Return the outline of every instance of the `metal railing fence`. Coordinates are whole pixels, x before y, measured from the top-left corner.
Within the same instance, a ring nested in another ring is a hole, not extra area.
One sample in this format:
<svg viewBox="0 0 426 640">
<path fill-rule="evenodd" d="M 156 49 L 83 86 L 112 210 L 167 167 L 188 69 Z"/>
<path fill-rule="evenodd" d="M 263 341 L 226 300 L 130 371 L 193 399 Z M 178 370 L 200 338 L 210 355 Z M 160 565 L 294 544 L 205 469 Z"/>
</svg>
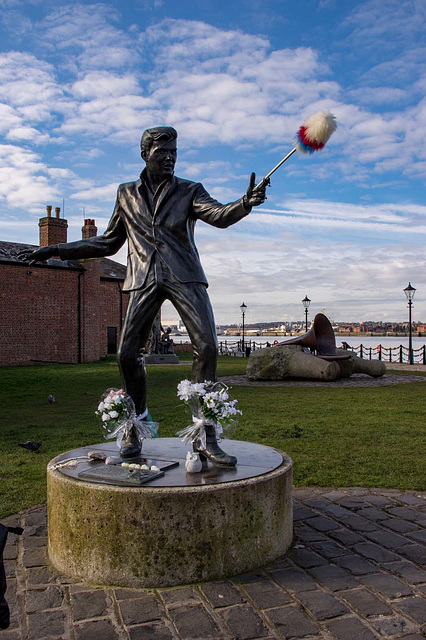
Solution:
<svg viewBox="0 0 426 640">
<path fill-rule="evenodd" d="M 402 345 L 394 347 L 385 347 L 379 344 L 375 347 L 368 347 L 361 344 L 358 347 L 349 347 L 355 354 L 364 359 L 374 360 L 380 360 L 391 363 L 409 363 L 409 348 Z M 239 356 L 247 356 L 253 351 L 266 347 L 274 346 L 274 340 L 264 343 L 260 343 L 253 340 L 244 340 L 244 355 L 242 347 L 242 340 L 235 341 L 227 340 L 221 340 L 218 344 L 218 351 L 219 355 Z M 426 364 L 426 344 L 418 348 L 413 350 L 413 364 Z"/>
</svg>

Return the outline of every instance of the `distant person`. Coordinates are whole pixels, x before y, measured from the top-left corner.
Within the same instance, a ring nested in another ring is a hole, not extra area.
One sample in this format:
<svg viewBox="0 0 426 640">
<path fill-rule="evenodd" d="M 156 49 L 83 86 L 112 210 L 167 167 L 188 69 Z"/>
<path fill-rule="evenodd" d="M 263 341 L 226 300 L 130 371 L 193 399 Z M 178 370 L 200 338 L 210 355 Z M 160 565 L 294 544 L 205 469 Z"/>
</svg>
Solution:
<svg viewBox="0 0 426 640">
<path fill-rule="evenodd" d="M 144 132 L 141 141 L 141 156 L 147 165 L 137 181 L 119 185 L 114 212 L 104 234 L 69 243 L 42 247 L 32 252 L 23 252 L 21 256 L 33 262 L 46 260 L 58 254 L 62 260 L 93 258 L 114 255 L 128 239 L 127 274 L 123 289 L 131 294 L 118 352 L 118 359 L 123 387 L 134 401 L 137 414 L 147 416 L 145 370 L 138 356 L 141 348 L 147 342 L 152 324 L 163 302 L 167 299 L 175 306 L 188 331 L 193 348 L 192 380 L 196 382 L 216 379 L 217 342 L 213 312 L 207 292 L 208 283 L 200 262 L 194 239 L 194 228 L 198 219 L 216 227 L 225 228 L 237 222 L 250 213 L 252 207 L 262 204 L 265 199 L 265 187 L 255 187 L 255 174 L 252 174 L 246 194 L 237 201 L 224 205 L 212 198 L 201 184 L 175 177 L 174 171 L 177 155 L 177 132 L 171 127 L 155 127 Z M 221 450 L 213 433 L 207 433 L 207 445 L 203 453 L 216 464 L 235 465 L 235 459 Z M 133 457 L 141 451 L 141 444 L 136 430 L 132 429 L 128 437 L 124 439 L 120 453 L 125 457 Z"/>
</svg>

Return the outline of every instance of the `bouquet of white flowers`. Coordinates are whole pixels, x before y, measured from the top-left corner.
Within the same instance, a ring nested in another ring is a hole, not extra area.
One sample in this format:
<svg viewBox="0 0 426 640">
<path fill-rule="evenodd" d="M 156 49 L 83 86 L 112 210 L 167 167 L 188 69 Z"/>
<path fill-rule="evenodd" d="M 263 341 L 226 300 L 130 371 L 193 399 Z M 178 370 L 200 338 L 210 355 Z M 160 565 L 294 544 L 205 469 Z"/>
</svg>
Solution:
<svg viewBox="0 0 426 640">
<path fill-rule="evenodd" d="M 105 439 L 117 438 L 117 446 L 120 447 L 122 441 L 130 432 L 133 427 L 135 428 L 141 438 L 152 438 L 158 436 L 158 424 L 136 415 L 135 406 L 130 396 L 122 389 L 116 389 L 112 388 L 107 390 L 98 406 L 96 414 L 101 420 Z"/>
<path fill-rule="evenodd" d="M 182 437 L 184 442 L 193 442 L 199 439 L 205 449 L 206 441 L 205 425 L 210 425 L 215 428 L 217 441 L 220 441 L 221 437 L 230 437 L 237 426 L 238 418 L 242 413 L 237 407 L 237 400 L 230 398 L 227 386 L 222 383 L 207 381 L 203 383 L 192 383 L 186 379 L 178 383 L 177 395 L 190 408 L 192 415 L 192 424 L 175 434 Z"/>
</svg>

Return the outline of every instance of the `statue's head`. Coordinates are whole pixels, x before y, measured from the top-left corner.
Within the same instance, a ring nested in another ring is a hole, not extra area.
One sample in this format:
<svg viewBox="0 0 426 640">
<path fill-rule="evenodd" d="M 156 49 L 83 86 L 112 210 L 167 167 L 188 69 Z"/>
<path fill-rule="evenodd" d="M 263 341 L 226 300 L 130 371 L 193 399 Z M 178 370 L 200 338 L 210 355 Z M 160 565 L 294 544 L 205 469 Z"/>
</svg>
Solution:
<svg viewBox="0 0 426 640">
<path fill-rule="evenodd" d="M 142 157 L 146 162 L 146 157 L 148 156 L 152 146 L 156 143 L 163 143 L 177 140 L 178 135 L 176 130 L 172 127 L 164 126 L 160 126 L 144 130 L 140 144 Z"/>
<path fill-rule="evenodd" d="M 161 126 L 145 130 L 141 139 L 141 158 L 145 161 L 148 171 L 163 178 L 173 174 L 177 156 L 177 131 L 172 127 Z"/>
</svg>

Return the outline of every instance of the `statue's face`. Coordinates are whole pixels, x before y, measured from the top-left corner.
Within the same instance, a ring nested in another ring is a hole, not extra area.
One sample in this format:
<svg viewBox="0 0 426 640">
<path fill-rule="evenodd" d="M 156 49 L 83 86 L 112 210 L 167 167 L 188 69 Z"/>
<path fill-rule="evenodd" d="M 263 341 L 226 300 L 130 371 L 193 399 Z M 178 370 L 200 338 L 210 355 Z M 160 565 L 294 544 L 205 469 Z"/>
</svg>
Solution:
<svg viewBox="0 0 426 640">
<path fill-rule="evenodd" d="M 175 165 L 177 157 L 177 145 L 176 140 L 169 140 L 171 141 L 154 143 L 150 149 L 148 156 L 144 158 L 148 172 L 165 179 L 173 175 Z"/>
</svg>

